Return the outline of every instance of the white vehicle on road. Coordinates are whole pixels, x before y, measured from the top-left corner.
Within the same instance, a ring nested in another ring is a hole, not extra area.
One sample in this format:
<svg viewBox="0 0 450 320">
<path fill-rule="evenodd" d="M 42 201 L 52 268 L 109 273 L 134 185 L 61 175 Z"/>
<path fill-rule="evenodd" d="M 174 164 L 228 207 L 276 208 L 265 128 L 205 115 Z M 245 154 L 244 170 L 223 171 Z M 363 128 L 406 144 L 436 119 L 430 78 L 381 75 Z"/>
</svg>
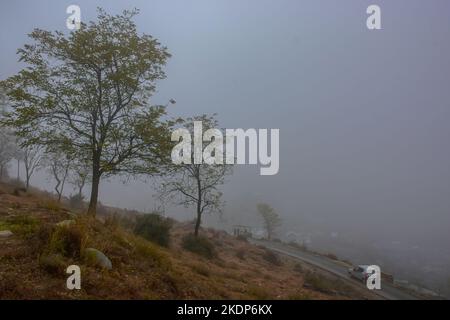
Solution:
<svg viewBox="0 0 450 320">
<path fill-rule="evenodd" d="M 361 281 L 365 283 L 367 282 L 367 278 L 371 275 L 370 274 L 367 269 L 370 266 L 368 265 L 359 265 L 348 269 L 348 272 L 350 276 Z"/>
</svg>

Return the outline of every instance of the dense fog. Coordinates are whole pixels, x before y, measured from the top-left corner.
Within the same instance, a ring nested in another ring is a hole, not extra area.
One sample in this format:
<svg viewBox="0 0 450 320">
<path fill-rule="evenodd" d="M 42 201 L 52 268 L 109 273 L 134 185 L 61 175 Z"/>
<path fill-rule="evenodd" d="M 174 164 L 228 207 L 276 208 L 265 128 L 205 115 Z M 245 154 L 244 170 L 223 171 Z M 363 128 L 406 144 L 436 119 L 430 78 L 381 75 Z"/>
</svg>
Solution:
<svg viewBox="0 0 450 320">
<path fill-rule="evenodd" d="M 139 30 L 157 38 L 172 53 L 165 70 L 168 77 L 160 82 L 153 103 L 163 103 L 174 98 L 177 104 L 169 107 L 170 115 L 186 117 L 204 113 L 216 114 L 222 128 L 280 128 L 280 170 L 276 176 L 261 176 L 256 165 L 238 165 L 222 188 L 226 205 L 223 215 L 207 215 L 204 225 L 231 230 L 232 225 L 241 224 L 261 228 L 255 205 L 264 201 L 276 209 L 283 221 L 277 235 L 284 240 L 294 238 L 317 250 L 334 253 L 355 263 L 378 264 L 385 270 L 411 282 L 430 287 L 436 291 L 450 291 L 450 148 L 450 89 L 450 3 L 445 0 L 422 1 L 349 1 L 262 1 L 258 0 L 238 1 L 87 1 L 77 0 L 83 21 L 95 19 L 97 5 L 114 14 L 135 7 L 141 10 L 136 20 Z M 65 9 L 74 1 L 9 1 L 1 4 L 0 17 L 1 56 L 0 71 L 2 80 L 19 71 L 24 65 L 17 61 L 16 50 L 28 42 L 27 35 L 34 27 L 69 32 L 65 26 L 67 16 Z M 138 179 L 123 177 L 101 182 L 100 200 L 103 204 L 148 212 L 162 206 L 153 195 L 156 179 Z M 381 7 L 382 30 L 368 30 L 366 26 L 366 7 L 375 2 Z M 178 219 L 192 219 L 195 210 L 164 203 L 165 214 Z M 32 185 L 49 190 L 53 188 L 45 171 L 40 171 L 32 180 Z M 9 174 L 14 176 L 17 169 L 13 163 Z M 67 196 L 73 191 L 67 187 Z"/>
</svg>

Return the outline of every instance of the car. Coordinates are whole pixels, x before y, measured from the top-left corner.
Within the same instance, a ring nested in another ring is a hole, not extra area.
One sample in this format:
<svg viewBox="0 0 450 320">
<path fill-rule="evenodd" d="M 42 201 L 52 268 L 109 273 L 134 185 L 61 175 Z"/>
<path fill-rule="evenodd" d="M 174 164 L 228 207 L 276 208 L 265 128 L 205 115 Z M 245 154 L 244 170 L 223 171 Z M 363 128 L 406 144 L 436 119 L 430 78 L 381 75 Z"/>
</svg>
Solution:
<svg viewBox="0 0 450 320">
<path fill-rule="evenodd" d="M 348 272 L 350 276 L 363 282 L 364 283 L 366 283 L 367 279 L 368 278 L 370 274 L 367 269 L 368 269 L 369 266 L 367 265 L 359 265 L 348 269 Z"/>
</svg>

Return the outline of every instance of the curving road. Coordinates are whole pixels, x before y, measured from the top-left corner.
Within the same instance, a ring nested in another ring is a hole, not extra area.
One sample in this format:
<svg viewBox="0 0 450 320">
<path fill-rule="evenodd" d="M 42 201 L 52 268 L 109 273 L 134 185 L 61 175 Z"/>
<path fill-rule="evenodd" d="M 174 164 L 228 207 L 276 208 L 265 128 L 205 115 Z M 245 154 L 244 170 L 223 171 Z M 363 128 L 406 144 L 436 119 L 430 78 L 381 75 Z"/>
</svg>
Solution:
<svg viewBox="0 0 450 320">
<path fill-rule="evenodd" d="M 326 257 L 312 253 L 299 250 L 283 244 L 281 243 L 276 243 L 262 240 L 248 239 L 254 244 L 263 246 L 273 251 L 295 258 L 336 275 L 347 281 L 351 282 L 365 288 L 365 286 L 360 282 L 349 277 L 348 272 L 348 267 Z M 375 293 L 385 299 L 392 300 L 417 300 L 417 297 L 414 296 L 387 283 L 382 281 L 381 286 L 381 290 L 374 290 L 371 292 Z"/>
</svg>

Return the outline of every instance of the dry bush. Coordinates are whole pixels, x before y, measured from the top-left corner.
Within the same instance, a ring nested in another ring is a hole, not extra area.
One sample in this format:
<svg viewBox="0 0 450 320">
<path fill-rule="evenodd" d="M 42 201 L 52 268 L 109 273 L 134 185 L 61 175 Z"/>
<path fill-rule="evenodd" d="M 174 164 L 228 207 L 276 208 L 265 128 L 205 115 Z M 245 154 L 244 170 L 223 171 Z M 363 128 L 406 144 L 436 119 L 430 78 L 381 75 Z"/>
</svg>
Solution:
<svg viewBox="0 0 450 320">
<path fill-rule="evenodd" d="M 263 257 L 264 260 L 276 266 L 281 266 L 282 264 L 282 262 L 278 255 L 271 251 L 266 249 L 262 257 Z"/>
<path fill-rule="evenodd" d="M 148 214 L 142 215 L 137 217 L 134 229 L 134 233 L 148 240 L 156 243 L 162 246 L 167 247 L 169 246 L 170 238 L 170 230 L 172 227 L 173 223 L 171 220 L 161 216 L 161 215 L 153 213 L 154 214 Z"/>
<path fill-rule="evenodd" d="M 184 249 L 197 254 L 206 258 L 210 259 L 216 256 L 213 244 L 205 237 L 201 236 L 196 236 L 192 234 L 187 234 L 189 235 L 184 236 L 182 240 L 182 246 Z"/>
</svg>

